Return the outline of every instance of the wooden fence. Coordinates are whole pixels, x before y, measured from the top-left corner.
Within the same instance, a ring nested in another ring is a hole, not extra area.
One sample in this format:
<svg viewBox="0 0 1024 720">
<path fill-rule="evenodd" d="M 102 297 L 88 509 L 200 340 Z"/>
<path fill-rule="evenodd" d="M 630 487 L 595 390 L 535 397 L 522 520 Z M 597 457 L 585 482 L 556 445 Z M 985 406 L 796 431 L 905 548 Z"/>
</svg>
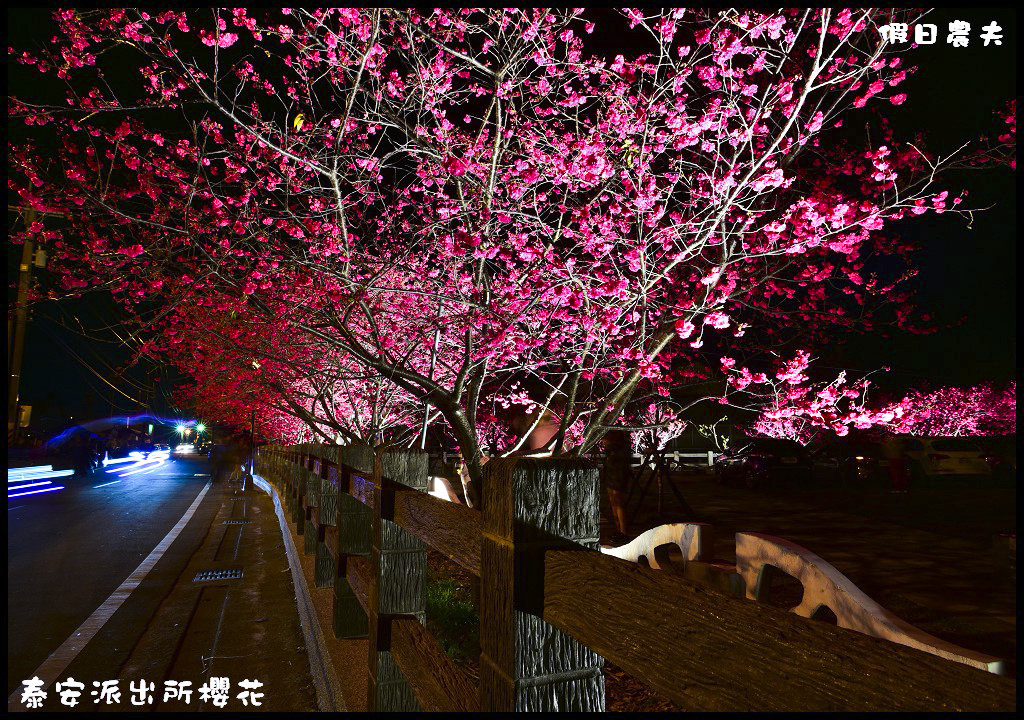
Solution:
<svg viewBox="0 0 1024 720">
<path fill-rule="evenodd" d="M 598 552 L 599 473 L 588 460 L 496 458 L 485 465 L 482 512 L 427 495 L 427 456 L 414 451 L 308 445 L 262 448 L 256 457 L 256 472 L 278 488 L 308 555 L 315 555 L 315 585 L 333 596 L 334 632 L 337 637 L 368 637 L 368 711 L 604 711 L 603 662 L 607 658 L 686 710 L 721 711 L 880 710 L 901 711 L 1010 710 L 1015 707 L 1015 681 L 916 650 L 739 598 L 688 578 L 631 563 Z M 429 546 L 480 577 L 480 682 L 475 685 L 450 659 L 426 628 L 426 551 Z M 346 666 L 339 673 L 363 672 Z"/>
</svg>

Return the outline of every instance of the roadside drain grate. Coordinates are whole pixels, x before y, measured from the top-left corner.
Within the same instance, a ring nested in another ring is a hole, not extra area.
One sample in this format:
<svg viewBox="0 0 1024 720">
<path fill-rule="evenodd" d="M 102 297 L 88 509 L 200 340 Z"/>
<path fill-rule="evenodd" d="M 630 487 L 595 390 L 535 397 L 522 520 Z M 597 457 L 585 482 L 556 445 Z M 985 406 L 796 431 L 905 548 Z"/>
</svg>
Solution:
<svg viewBox="0 0 1024 720">
<path fill-rule="evenodd" d="M 248 520 L 234 519 L 230 519 L 225 521 L 224 520 L 224 524 L 229 525 L 241 525 L 248 524 L 251 522 Z"/>
<path fill-rule="evenodd" d="M 198 572 L 193 581 L 194 582 L 240 579 L 243 573 L 243 569 L 238 568 L 234 569 L 212 570 Z"/>
</svg>

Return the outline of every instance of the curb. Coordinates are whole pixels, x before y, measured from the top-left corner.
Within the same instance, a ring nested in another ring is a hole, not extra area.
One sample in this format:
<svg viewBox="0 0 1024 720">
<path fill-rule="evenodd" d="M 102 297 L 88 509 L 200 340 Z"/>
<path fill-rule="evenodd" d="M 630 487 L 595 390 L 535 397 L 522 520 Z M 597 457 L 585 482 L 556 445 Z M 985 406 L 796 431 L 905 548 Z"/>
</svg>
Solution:
<svg viewBox="0 0 1024 720">
<path fill-rule="evenodd" d="M 339 682 L 309 590 L 307 582 L 278 493 L 271 485 L 260 476 L 253 474 L 253 480 L 255 485 L 272 498 L 279 523 L 295 590 L 299 616 L 305 641 L 319 709 L 323 712 L 347 712 Z"/>
</svg>

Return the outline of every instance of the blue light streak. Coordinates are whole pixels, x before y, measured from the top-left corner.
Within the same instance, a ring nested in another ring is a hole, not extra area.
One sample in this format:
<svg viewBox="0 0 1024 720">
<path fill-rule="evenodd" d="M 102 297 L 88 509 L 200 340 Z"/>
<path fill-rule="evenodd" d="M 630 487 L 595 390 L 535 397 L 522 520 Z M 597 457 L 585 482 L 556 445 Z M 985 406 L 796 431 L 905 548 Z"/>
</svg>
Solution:
<svg viewBox="0 0 1024 720">
<path fill-rule="evenodd" d="M 62 443 L 78 431 L 84 431 L 90 434 L 97 432 L 104 432 L 114 425 L 124 427 L 129 427 L 134 425 L 150 423 L 155 425 L 172 426 L 184 425 L 185 427 L 192 428 L 198 424 L 197 420 L 182 421 L 178 418 L 165 418 L 146 413 L 132 416 L 112 416 L 108 418 L 102 418 L 73 426 L 47 441 L 46 446 L 58 445 Z"/>
<path fill-rule="evenodd" d="M 17 497 L 48 492 L 53 492 L 65 489 L 65 486 L 54 486 L 54 487 L 37 490 L 30 491 L 30 492 L 10 494 L 8 496 L 9 499 Z"/>
<path fill-rule="evenodd" d="M 38 482 L 15 486 L 16 487 L 9 487 L 9 491 L 14 490 L 21 490 L 25 488 L 32 487 L 42 486 L 47 485 L 52 485 L 52 482 L 48 480 L 42 482 Z"/>
<path fill-rule="evenodd" d="M 147 461 L 143 463 L 136 469 L 129 468 L 131 471 L 121 473 L 118 477 L 122 478 L 133 475 L 148 472 L 157 469 L 166 462 L 162 458 L 155 461 Z"/>
<path fill-rule="evenodd" d="M 43 466 L 33 466 L 8 469 L 8 476 L 25 473 L 44 472 L 52 471 L 52 465 L 47 465 Z"/>
<path fill-rule="evenodd" d="M 142 459 L 138 459 L 133 462 L 133 464 L 125 467 L 116 467 L 105 471 L 108 473 L 116 473 L 131 470 L 148 464 L 153 461 Z"/>
<path fill-rule="evenodd" d="M 61 470 L 59 471 L 52 471 L 8 479 L 8 485 L 10 486 L 15 483 L 20 483 L 35 480 L 39 480 L 47 478 L 66 477 L 74 474 L 74 470 Z"/>
</svg>

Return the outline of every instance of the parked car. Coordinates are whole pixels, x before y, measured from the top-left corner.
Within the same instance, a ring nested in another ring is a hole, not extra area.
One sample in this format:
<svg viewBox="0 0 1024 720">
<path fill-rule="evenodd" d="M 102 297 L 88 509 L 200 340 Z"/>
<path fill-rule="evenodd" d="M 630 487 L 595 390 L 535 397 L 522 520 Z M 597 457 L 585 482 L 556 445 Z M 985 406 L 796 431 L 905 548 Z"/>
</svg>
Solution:
<svg viewBox="0 0 1024 720">
<path fill-rule="evenodd" d="M 768 481 L 774 481 L 782 479 L 810 479 L 812 467 L 810 457 L 805 448 L 793 441 L 769 438 L 756 438 L 745 444 L 727 451 L 716 459 L 714 465 L 717 480 L 725 484 L 738 483 L 748 488 L 754 488 Z"/>
<path fill-rule="evenodd" d="M 992 467 L 982 447 L 971 438 L 951 437 L 909 438 L 904 439 L 904 451 L 908 459 L 912 476 L 919 480 L 930 477 L 961 475 L 976 475 L 991 476 Z"/>
<path fill-rule="evenodd" d="M 886 462 L 880 444 L 861 440 L 845 440 L 842 439 L 812 448 L 810 454 L 815 474 L 830 479 L 837 479 L 843 482 L 866 482 L 878 480 L 883 477 L 886 470 Z"/>
</svg>

